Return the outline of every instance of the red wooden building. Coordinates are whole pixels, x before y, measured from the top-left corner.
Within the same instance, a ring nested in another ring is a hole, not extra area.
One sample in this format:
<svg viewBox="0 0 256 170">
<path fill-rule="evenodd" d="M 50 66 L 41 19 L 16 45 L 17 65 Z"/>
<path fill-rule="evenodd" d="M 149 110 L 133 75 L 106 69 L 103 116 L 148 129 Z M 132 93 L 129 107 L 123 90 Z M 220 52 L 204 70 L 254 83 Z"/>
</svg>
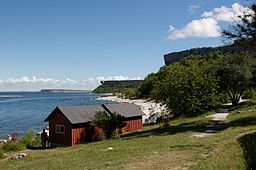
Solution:
<svg viewBox="0 0 256 170">
<path fill-rule="evenodd" d="M 50 142 L 52 143 L 64 145 L 71 145 L 85 142 L 86 141 L 92 141 L 96 139 L 103 132 L 100 128 L 93 126 L 89 123 L 94 119 L 96 112 L 103 111 L 107 112 L 110 116 L 113 113 L 117 113 L 125 117 L 126 125 L 123 129 L 125 133 L 126 132 L 131 132 L 139 130 L 142 128 L 142 116 L 144 114 L 137 105 L 129 103 L 119 103 L 115 104 L 107 104 L 92 106 L 83 106 L 61 107 L 62 108 L 56 107 L 51 113 L 45 120 L 49 122 L 49 132 Z"/>
</svg>

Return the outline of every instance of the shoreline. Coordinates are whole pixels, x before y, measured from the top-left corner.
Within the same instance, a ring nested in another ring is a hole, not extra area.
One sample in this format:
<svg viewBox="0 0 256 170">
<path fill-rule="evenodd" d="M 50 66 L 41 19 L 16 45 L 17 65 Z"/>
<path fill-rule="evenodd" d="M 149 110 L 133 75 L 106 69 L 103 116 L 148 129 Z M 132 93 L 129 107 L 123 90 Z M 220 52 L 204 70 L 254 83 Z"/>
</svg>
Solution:
<svg viewBox="0 0 256 170">
<path fill-rule="evenodd" d="M 142 99 L 136 99 L 136 100 L 117 98 L 119 97 L 115 96 L 111 95 L 113 96 L 102 96 L 97 98 L 97 100 L 102 100 L 115 102 L 124 103 L 132 103 L 138 105 L 140 108 L 145 114 L 142 118 L 143 123 L 156 123 L 156 119 L 162 115 L 160 114 L 167 111 L 165 106 L 161 106 L 161 103 L 157 103 L 153 101 L 150 101 Z"/>
</svg>

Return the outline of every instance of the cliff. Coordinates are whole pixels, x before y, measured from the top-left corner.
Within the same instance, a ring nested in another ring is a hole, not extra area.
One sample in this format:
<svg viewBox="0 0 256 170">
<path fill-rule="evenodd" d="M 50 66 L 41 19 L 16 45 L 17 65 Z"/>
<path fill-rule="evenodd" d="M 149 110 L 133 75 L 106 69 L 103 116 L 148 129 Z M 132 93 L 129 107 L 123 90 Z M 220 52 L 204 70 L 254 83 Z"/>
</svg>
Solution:
<svg viewBox="0 0 256 170">
<path fill-rule="evenodd" d="M 195 48 L 178 52 L 174 52 L 167 54 L 164 55 L 165 66 L 166 65 L 168 65 L 172 63 L 177 62 L 190 55 L 206 55 L 212 52 L 219 51 L 223 53 L 234 53 L 243 52 L 251 50 L 256 49 L 256 46 L 249 46 L 236 42 L 236 43 L 229 45 L 222 46 L 218 47 L 211 47 Z"/>
</svg>

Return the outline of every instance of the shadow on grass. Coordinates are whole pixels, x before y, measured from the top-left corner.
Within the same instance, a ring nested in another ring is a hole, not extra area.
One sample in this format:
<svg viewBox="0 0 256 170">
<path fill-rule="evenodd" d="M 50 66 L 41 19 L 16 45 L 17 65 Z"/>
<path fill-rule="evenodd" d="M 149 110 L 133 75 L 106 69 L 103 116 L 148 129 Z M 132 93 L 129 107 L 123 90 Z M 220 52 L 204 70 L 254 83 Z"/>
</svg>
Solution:
<svg viewBox="0 0 256 170">
<path fill-rule="evenodd" d="M 243 150 L 243 156 L 246 161 L 246 165 L 247 169 L 256 169 L 256 141 L 256 133 L 254 132 L 255 133 L 247 134 L 239 138 L 238 140 L 240 143 L 240 145 Z"/>
<path fill-rule="evenodd" d="M 241 118 L 228 122 L 227 125 L 229 127 L 239 127 L 237 126 L 241 127 L 244 127 L 254 125 L 256 125 L 256 117 L 241 117 Z"/>
<path fill-rule="evenodd" d="M 122 138 L 127 139 L 138 138 L 143 137 L 154 136 L 158 136 L 171 135 L 179 133 L 183 133 L 191 131 L 191 132 L 204 133 L 217 133 L 228 128 L 232 127 L 236 127 L 256 125 L 256 117 L 244 117 L 231 121 L 227 123 L 221 121 L 211 120 L 207 121 L 209 122 L 203 122 L 197 121 L 175 125 L 169 125 L 169 124 L 161 126 L 162 127 L 155 128 L 148 130 L 127 134 L 122 135 Z"/>
<path fill-rule="evenodd" d="M 51 146 L 44 148 L 40 146 L 27 146 L 27 149 L 32 150 L 44 150 L 57 148 L 57 146 Z"/>
<path fill-rule="evenodd" d="M 139 132 L 132 133 L 123 135 L 122 137 L 126 139 L 139 138 L 139 137 L 158 136 L 171 135 L 179 133 L 184 133 L 190 131 L 194 132 L 209 133 L 215 133 L 222 130 L 226 129 L 226 124 L 219 121 L 213 121 L 211 120 L 207 122 L 201 122 L 197 121 L 188 123 L 184 123 L 176 125 L 171 125 L 167 124 L 157 128 L 152 129 Z"/>
</svg>

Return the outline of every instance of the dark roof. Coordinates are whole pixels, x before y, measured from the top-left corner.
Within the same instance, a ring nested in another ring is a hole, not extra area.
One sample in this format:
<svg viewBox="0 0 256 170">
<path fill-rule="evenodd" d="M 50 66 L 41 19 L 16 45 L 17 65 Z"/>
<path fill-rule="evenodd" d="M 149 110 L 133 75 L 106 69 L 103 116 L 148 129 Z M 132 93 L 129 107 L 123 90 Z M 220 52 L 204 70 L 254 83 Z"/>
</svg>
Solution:
<svg viewBox="0 0 256 170">
<path fill-rule="evenodd" d="M 116 104 L 103 104 L 103 107 L 108 111 L 111 113 L 117 113 L 127 118 L 130 117 L 140 116 L 145 115 L 140 108 L 140 107 L 132 103 L 118 103 Z"/>
<path fill-rule="evenodd" d="M 52 114 L 54 114 L 55 110 L 58 109 L 62 112 L 67 119 L 73 124 L 76 124 L 88 122 L 93 120 L 96 113 L 97 112 L 101 111 L 101 112 L 105 111 L 103 107 L 99 105 L 94 105 L 96 106 L 78 106 L 62 107 L 58 108 L 58 107 L 44 120 L 48 122 Z"/>
<path fill-rule="evenodd" d="M 49 121 L 53 114 L 58 110 L 60 110 L 64 115 L 71 123 L 72 124 L 76 124 L 89 122 L 93 120 L 96 113 L 97 112 L 108 112 L 109 114 L 113 113 L 117 113 L 125 117 L 132 117 L 144 115 L 144 114 L 137 105 L 129 103 L 118 103 L 116 104 L 107 104 L 91 106 L 80 106 L 60 107 L 56 107 L 52 112 L 45 120 L 45 121 Z"/>
</svg>

